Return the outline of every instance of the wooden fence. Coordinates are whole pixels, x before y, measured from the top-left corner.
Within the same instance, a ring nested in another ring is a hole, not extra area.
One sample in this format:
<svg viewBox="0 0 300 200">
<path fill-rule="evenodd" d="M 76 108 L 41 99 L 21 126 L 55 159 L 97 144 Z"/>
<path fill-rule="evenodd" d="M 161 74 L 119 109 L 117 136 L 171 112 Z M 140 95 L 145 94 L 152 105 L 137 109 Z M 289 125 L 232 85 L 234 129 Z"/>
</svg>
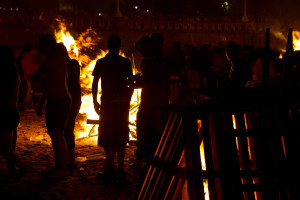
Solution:
<svg viewBox="0 0 300 200">
<path fill-rule="evenodd" d="M 298 161 L 300 154 L 300 122 L 299 107 L 294 104 L 278 104 L 274 102 L 269 103 L 270 99 L 259 105 L 236 106 L 211 103 L 206 103 L 199 105 L 180 106 L 175 109 L 171 109 L 169 118 L 164 129 L 152 163 L 149 168 L 147 174 L 136 195 L 135 199 L 178 199 L 243 200 L 285 200 L 300 199 L 298 189 L 300 185 L 300 165 Z"/>
</svg>

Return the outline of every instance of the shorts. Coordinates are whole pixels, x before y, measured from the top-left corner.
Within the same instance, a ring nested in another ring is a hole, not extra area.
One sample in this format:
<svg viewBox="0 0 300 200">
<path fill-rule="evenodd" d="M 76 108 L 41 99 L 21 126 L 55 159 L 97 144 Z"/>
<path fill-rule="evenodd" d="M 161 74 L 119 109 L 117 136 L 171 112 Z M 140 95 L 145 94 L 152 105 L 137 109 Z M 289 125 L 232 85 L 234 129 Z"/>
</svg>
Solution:
<svg viewBox="0 0 300 200">
<path fill-rule="evenodd" d="M 48 132 L 49 135 L 49 133 L 59 131 L 59 132 L 64 131 L 64 129 L 70 113 L 71 100 L 68 98 L 47 98 L 46 113 L 46 124 Z"/>
</svg>

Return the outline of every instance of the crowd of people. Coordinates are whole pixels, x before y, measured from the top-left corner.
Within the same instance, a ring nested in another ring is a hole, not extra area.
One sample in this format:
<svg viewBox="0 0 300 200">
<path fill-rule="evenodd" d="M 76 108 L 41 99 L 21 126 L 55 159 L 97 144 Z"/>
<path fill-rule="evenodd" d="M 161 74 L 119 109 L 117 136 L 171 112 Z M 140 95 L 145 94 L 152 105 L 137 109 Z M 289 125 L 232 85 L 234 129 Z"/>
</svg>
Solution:
<svg viewBox="0 0 300 200">
<path fill-rule="evenodd" d="M 30 93 L 34 90 L 39 91 L 43 94 L 38 107 L 39 108 L 46 102 L 46 121 L 47 131 L 51 139 L 55 158 L 55 166 L 42 173 L 50 178 L 66 177 L 75 166 L 76 168 L 74 151 L 75 147 L 75 138 L 74 133 L 75 119 L 79 111 L 81 103 L 81 89 L 79 80 L 80 72 L 80 67 L 78 61 L 70 59 L 66 48 L 61 44 L 57 44 L 55 38 L 49 34 L 44 34 L 39 37 L 38 46 L 34 49 L 24 51 L 20 53 L 22 59 L 15 61 L 13 52 L 9 46 L 5 46 L 1 47 L 3 70 L 6 70 L 1 79 L 1 114 L 3 114 L 1 118 L 1 152 L 6 158 L 9 170 L 9 178 L 14 180 L 20 178 L 28 169 L 27 165 L 22 163 L 13 151 L 16 143 L 16 129 L 20 120 L 18 108 L 23 109 L 26 93 Z M 30 55 L 34 53 L 39 53 L 43 58 L 39 66 Z M 20 80 L 24 81 L 21 86 L 26 87 L 25 94 L 19 93 Z M 37 109 L 37 114 L 41 115 L 41 109 Z M 19 103 L 18 96 L 21 96 Z"/>
<path fill-rule="evenodd" d="M 137 47 L 143 58 L 140 68 L 140 73 L 133 75 L 131 60 L 119 55 L 122 41 L 118 35 L 110 35 L 107 46 L 110 52 L 104 57 L 98 60 L 94 68 L 92 89 L 94 109 L 100 117 L 98 145 L 104 147 L 106 158 L 104 171 L 98 174 L 98 178 L 102 180 L 125 177 L 124 164 L 126 145 L 129 141 L 128 118 L 132 93 L 135 88 L 142 88 L 141 100 L 137 117 L 137 147 L 135 154 L 138 160 L 144 159 L 148 162 L 152 160 L 163 126 L 168 114 L 167 109 L 168 105 L 179 103 L 178 92 L 182 89 L 212 89 L 221 88 L 242 89 L 248 87 L 263 89 L 282 89 L 282 82 L 285 74 L 291 74 L 288 78 L 289 86 L 299 89 L 300 77 L 300 52 L 295 52 L 287 58 L 288 62 L 283 62 L 278 53 L 269 49 L 249 46 L 240 46 L 234 42 L 222 43 L 212 48 L 208 45 L 198 46 L 187 44 L 182 48 L 180 42 L 175 42 L 172 50 L 168 53 L 163 53 L 164 37 L 157 32 L 149 36 L 142 37 L 137 43 Z M 0 151 L 6 160 L 9 174 L 11 178 L 18 179 L 25 173 L 28 167 L 18 157 L 15 151 L 17 135 L 17 129 L 20 119 L 18 110 L 24 108 L 26 96 L 33 90 L 41 92 L 43 96 L 37 104 L 37 114 L 42 115 L 42 106 L 46 103 L 46 123 L 47 131 L 51 139 L 56 165 L 42 173 L 48 178 L 53 179 L 68 177 L 70 173 L 76 166 L 74 150 L 75 146 L 75 139 L 74 132 L 75 120 L 81 106 L 80 66 L 77 60 L 69 58 L 67 50 L 63 44 L 58 44 L 52 34 L 44 34 L 39 37 L 35 48 L 26 47 L 19 55 L 18 59 L 14 58 L 13 52 L 9 46 L 1 46 L 0 50 L 2 74 L 0 81 L 0 109 L 1 113 L 0 126 Z M 98 95 L 98 85 L 101 79 L 101 104 Z M 114 161 L 116 154 L 118 158 L 118 167 L 115 171 Z M 32 58 L 37 54 L 42 55 L 38 61 Z M 285 73 L 287 69 L 293 70 L 289 73 Z M 290 69 L 285 65 L 291 65 Z"/>
</svg>

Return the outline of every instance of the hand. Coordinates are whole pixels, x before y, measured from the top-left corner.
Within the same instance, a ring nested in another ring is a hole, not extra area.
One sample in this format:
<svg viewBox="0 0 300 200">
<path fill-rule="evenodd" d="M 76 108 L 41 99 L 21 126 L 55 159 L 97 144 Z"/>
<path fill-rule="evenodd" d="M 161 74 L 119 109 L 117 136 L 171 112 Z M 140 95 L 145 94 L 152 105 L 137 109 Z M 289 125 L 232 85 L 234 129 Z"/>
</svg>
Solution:
<svg viewBox="0 0 300 200">
<path fill-rule="evenodd" d="M 95 111 L 99 116 L 100 114 L 100 104 L 96 101 L 94 101 L 93 105 L 94 103 L 94 107 Z"/>
</svg>

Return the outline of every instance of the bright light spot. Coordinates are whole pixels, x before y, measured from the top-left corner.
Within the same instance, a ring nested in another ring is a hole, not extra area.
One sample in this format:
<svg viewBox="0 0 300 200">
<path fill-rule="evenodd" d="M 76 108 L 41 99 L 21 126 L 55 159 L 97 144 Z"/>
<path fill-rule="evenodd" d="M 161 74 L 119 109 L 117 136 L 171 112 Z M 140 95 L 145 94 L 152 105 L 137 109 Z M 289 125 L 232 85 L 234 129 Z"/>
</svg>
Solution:
<svg viewBox="0 0 300 200">
<path fill-rule="evenodd" d="M 102 14 L 103 13 L 98 13 L 98 16 L 101 16 Z"/>
<path fill-rule="evenodd" d="M 293 46 L 295 51 L 300 50 L 300 32 L 298 31 L 293 31 Z"/>
<path fill-rule="evenodd" d="M 135 6 L 136 11 L 138 8 L 138 6 Z"/>
<path fill-rule="evenodd" d="M 16 11 L 19 11 L 19 8 L 16 8 Z"/>
<path fill-rule="evenodd" d="M 228 2 L 226 0 L 222 5 L 222 7 L 226 10 L 224 11 L 229 11 L 229 9 L 230 7 Z"/>
<path fill-rule="evenodd" d="M 146 10 L 147 14 L 150 10 Z"/>
</svg>

